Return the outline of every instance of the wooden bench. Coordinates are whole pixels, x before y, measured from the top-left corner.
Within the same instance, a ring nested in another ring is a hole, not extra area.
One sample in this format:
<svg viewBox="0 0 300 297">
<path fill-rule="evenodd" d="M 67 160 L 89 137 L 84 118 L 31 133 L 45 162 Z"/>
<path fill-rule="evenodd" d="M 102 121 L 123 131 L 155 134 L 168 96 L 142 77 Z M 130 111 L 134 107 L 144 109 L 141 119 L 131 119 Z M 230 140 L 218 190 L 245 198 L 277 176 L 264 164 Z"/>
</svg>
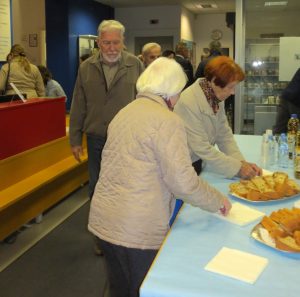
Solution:
<svg viewBox="0 0 300 297">
<path fill-rule="evenodd" d="M 0 240 L 2 240 L 28 222 L 39 215 L 65 197 L 83 184 L 88 181 L 87 158 L 86 153 L 82 158 L 82 162 L 78 163 L 74 158 L 71 152 L 68 136 L 66 136 L 0 161 Z"/>
</svg>

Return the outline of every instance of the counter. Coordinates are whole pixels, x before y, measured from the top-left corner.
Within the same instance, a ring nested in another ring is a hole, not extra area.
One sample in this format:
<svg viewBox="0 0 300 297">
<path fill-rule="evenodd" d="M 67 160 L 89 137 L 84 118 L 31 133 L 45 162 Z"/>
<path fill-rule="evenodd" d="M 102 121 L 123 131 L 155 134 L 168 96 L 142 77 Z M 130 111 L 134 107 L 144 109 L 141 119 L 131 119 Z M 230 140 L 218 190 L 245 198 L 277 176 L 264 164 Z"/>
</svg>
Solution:
<svg viewBox="0 0 300 297">
<path fill-rule="evenodd" d="M 30 99 L 25 102 L 19 101 L 6 102 L 0 104 L 0 135 L 1 139 L 0 160 L 4 159 L 41 145 L 54 140 L 66 136 L 65 109 L 65 97 L 59 97 L 57 98 L 40 98 Z"/>
</svg>

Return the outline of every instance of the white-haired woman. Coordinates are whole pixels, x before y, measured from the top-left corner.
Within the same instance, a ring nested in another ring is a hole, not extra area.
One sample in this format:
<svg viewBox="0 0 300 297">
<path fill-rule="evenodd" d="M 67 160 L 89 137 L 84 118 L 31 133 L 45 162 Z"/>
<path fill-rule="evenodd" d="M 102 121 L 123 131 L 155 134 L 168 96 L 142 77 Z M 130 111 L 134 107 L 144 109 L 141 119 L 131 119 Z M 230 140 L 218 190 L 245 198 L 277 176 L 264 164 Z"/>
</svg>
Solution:
<svg viewBox="0 0 300 297">
<path fill-rule="evenodd" d="M 88 229 L 100 239 L 100 244 L 107 265 L 111 296 L 116 297 L 134 297 L 139 295 L 138 290 L 169 229 L 169 222 L 174 206 L 175 200 L 174 196 L 179 196 L 186 202 L 212 212 L 222 211 L 225 216 L 231 207 L 230 203 L 226 197 L 197 176 L 192 166 L 187 145 L 187 140 L 183 122 L 172 110 L 178 99 L 180 92 L 186 84 L 186 77 L 181 67 L 176 61 L 163 57 L 156 60 L 142 73 L 137 82 L 137 99 L 121 110 L 110 123 L 108 130 L 108 137 L 102 155 L 101 172 L 91 204 Z"/>
</svg>

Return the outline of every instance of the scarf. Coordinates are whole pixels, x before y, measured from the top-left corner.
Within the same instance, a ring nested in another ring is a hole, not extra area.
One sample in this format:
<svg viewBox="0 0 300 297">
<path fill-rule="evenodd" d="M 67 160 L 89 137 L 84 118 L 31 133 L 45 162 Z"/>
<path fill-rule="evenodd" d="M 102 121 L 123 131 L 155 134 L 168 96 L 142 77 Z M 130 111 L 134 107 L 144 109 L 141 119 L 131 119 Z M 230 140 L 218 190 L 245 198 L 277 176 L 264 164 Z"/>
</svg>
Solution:
<svg viewBox="0 0 300 297">
<path fill-rule="evenodd" d="M 221 101 L 217 98 L 207 79 L 203 79 L 201 80 L 200 80 L 199 84 L 203 91 L 207 100 L 207 101 L 211 107 L 215 115 L 218 112 L 219 108 L 219 104 Z"/>
</svg>

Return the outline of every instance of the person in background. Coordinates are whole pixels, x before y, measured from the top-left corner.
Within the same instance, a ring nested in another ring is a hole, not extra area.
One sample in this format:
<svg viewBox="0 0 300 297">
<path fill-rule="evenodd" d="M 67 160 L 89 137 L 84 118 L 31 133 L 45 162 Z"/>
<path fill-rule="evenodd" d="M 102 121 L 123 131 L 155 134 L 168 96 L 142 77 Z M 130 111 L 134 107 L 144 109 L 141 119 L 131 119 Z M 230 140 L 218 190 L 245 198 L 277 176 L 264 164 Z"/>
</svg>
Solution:
<svg viewBox="0 0 300 297">
<path fill-rule="evenodd" d="M 208 63 L 208 61 L 215 57 L 220 56 L 222 55 L 221 48 L 221 44 L 219 41 L 215 40 L 215 41 L 210 42 L 209 47 L 209 55 L 208 57 L 203 59 L 199 64 L 195 73 L 194 80 L 199 79 L 197 78 L 203 77 L 205 76 L 204 72 L 206 64 Z"/>
<path fill-rule="evenodd" d="M 149 66 L 154 60 L 161 56 L 161 47 L 158 43 L 152 42 L 144 45 L 142 49 L 142 58 L 145 68 Z"/>
<path fill-rule="evenodd" d="M 45 91 L 42 77 L 36 65 L 31 64 L 27 58 L 23 47 L 18 44 L 12 45 L 12 47 L 7 57 L 9 62 L 3 65 L 0 71 L 0 90 L 5 90 L 5 95 L 15 94 L 15 92 L 9 83 L 13 83 L 19 90 L 22 94 L 26 94 L 26 98 L 32 98 L 41 97 L 45 96 Z"/>
<path fill-rule="evenodd" d="M 93 194 L 95 186 L 99 176 L 102 149 L 105 143 L 108 124 L 118 111 L 132 101 L 136 93 L 135 82 L 144 69 L 142 64 L 138 58 L 131 54 L 123 50 L 124 46 L 124 36 L 125 28 L 120 22 L 113 20 L 105 20 L 98 26 L 98 39 L 97 41 L 100 51 L 83 62 L 79 67 L 77 78 L 74 90 L 70 113 L 70 143 L 74 157 L 80 162 L 80 157 L 83 153 L 82 142 L 83 132 L 87 135 L 88 164 L 89 176 L 89 197 L 91 198 Z"/>
<path fill-rule="evenodd" d="M 163 57 L 172 58 L 170 59 L 175 59 L 175 55 L 176 55 L 174 51 L 172 50 L 164 50 L 162 54 Z"/>
<path fill-rule="evenodd" d="M 276 122 L 273 128 L 273 134 L 287 133 L 287 125 L 292 113 L 293 114 L 297 114 L 300 118 L 300 67 L 294 75 L 292 79 L 287 86 L 283 91 L 280 97 L 280 102 L 277 111 Z"/>
<path fill-rule="evenodd" d="M 193 164 L 198 175 L 202 168 L 202 160 L 214 172 L 218 173 L 228 178 L 238 176 L 245 179 L 253 177 L 257 175 L 261 175 L 261 169 L 256 165 L 245 160 L 238 147 L 234 139 L 231 128 L 229 127 L 224 108 L 224 102 L 229 96 L 234 94 L 236 85 L 245 79 L 245 75 L 241 68 L 230 58 L 226 56 L 219 56 L 209 61 L 205 69 L 205 78 L 201 78 L 183 92 L 178 103 L 175 108 L 175 113 L 179 115 L 184 121 L 188 137 L 188 143 L 192 156 Z M 214 146 L 217 145 L 218 149 Z"/>
<path fill-rule="evenodd" d="M 88 228 L 93 234 L 99 237 L 107 268 L 111 297 L 137 297 L 140 286 L 169 229 L 169 222 L 174 206 L 175 196 L 179 196 L 186 202 L 211 212 L 221 211 L 224 216 L 229 212 L 231 205 L 228 198 L 197 176 L 192 166 L 187 144 L 186 134 L 183 121 L 172 111 L 178 99 L 180 92 L 186 84 L 186 77 L 180 65 L 172 59 L 161 57 L 151 63 L 141 75 L 137 82 L 137 99 L 130 103 L 117 114 L 110 124 L 108 130 L 108 137 L 102 155 L 102 166 L 99 178 L 91 204 Z"/>
<path fill-rule="evenodd" d="M 52 77 L 52 75 L 49 69 L 46 67 L 42 65 L 39 65 L 38 68 L 42 76 L 45 88 L 45 93 L 46 97 L 66 97 L 66 102 L 67 100 L 67 98 L 65 93 L 63 89 L 59 83 L 55 80 Z"/>
<path fill-rule="evenodd" d="M 70 113 L 70 143 L 73 154 L 76 160 L 80 162 L 80 158 L 83 152 L 82 142 L 83 132 L 87 135 L 88 168 L 89 174 L 89 198 L 93 196 L 95 186 L 99 176 L 102 150 L 106 140 L 108 125 L 117 112 L 135 98 L 136 93 L 136 89 L 135 85 L 138 78 L 144 69 L 143 65 L 138 58 L 124 50 L 124 38 L 125 28 L 120 22 L 113 20 L 103 20 L 98 27 L 98 38 L 97 42 L 100 50 L 92 56 L 80 64 L 74 90 Z M 98 255 L 103 254 L 96 239 L 95 252 Z"/>
<path fill-rule="evenodd" d="M 189 52 L 187 47 L 184 42 L 183 44 L 182 42 L 178 44 L 177 45 L 175 51 L 176 52 L 175 59 L 182 67 L 188 79 L 188 80 L 185 87 L 186 88 L 192 84 L 194 80 L 193 79 L 193 67 L 189 59 Z"/>
</svg>

